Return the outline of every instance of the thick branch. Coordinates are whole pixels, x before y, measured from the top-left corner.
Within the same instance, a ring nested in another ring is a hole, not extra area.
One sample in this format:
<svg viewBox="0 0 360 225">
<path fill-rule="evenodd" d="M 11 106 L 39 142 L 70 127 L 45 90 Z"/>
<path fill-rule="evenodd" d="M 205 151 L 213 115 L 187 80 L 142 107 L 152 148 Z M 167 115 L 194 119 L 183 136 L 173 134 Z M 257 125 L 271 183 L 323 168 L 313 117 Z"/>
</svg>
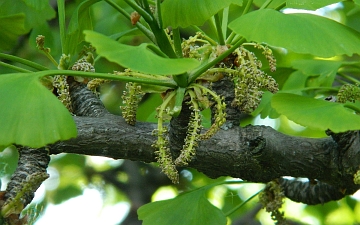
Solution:
<svg viewBox="0 0 360 225">
<path fill-rule="evenodd" d="M 353 194 L 360 186 L 353 183 L 353 173 L 358 168 L 349 168 L 349 165 L 359 165 L 359 136 L 357 131 L 351 139 L 353 147 L 350 155 L 345 151 L 340 155 L 337 143 L 331 138 L 314 139 L 288 136 L 278 132 L 271 128 L 263 126 L 249 126 L 245 128 L 236 127 L 226 131 L 221 130 L 211 139 L 200 143 L 195 159 L 189 165 L 210 177 L 229 176 L 255 182 L 268 182 L 282 176 L 303 177 L 317 180 L 328 183 L 344 194 Z M 91 155 L 104 156 L 116 159 L 127 159 L 146 162 L 156 162 L 154 151 L 151 145 L 156 138 L 150 134 L 156 125 L 148 123 L 139 123 L 134 126 L 128 126 L 121 117 L 108 114 L 101 118 L 80 117 L 74 117 L 78 130 L 79 135 L 76 139 L 60 142 L 50 146 L 52 155 L 64 152 Z"/>
<path fill-rule="evenodd" d="M 201 142 L 195 156 L 189 166 L 195 168 L 210 177 L 229 176 L 255 182 L 267 182 L 284 176 L 301 177 L 311 179 L 307 182 L 292 181 L 280 179 L 285 195 L 290 199 L 308 204 L 317 204 L 339 199 L 358 190 L 360 186 L 353 183 L 353 176 L 359 168 L 360 161 L 359 152 L 360 140 L 358 131 L 339 134 L 331 134 L 332 138 L 314 139 L 288 136 L 280 133 L 271 128 L 263 126 L 250 126 L 243 128 L 234 125 L 232 129 L 222 130 L 209 140 Z M 136 161 L 152 162 L 156 161 L 154 150 L 151 146 L 155 139 L 152 132 L 156 125 L 147 123 L 138 123 L 134 126 L 128 126 L 121 117 L 107 113 L 100 101 L 85 88 L 81 84 L 70 87 L 74 98 L 73 107 L 79 135 L 76 139 L 57 143 L 50 147 L 50 153 L 55 154 L 63 152 L 111 157 L 117 159 L 128 159 Z M 170 138 L 174 154 L 181 147 L 187 120 L 186 106 L 179 117 L 171 121 Z M 85 95 L 90 104 L 83 104 L 81 100 L 77 108 L 76 99 Z M 235 118 L 227 118 L 234 124 L 239 120 Z M 174 132 L 180 129 L 180 133 Z M 239 114 L 235 112 L 230 114 Z"/>
</svg>

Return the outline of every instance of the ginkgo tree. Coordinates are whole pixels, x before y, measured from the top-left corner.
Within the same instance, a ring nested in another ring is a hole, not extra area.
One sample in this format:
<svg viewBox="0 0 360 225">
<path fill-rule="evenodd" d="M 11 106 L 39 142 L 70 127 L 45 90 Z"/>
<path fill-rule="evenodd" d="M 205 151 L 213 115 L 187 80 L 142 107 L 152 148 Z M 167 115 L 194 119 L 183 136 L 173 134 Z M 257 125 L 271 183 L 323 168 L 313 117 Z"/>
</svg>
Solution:
<svg viewBox="0 0 360 225">
<path fill-rule="evenodd" d="M 201 1 L 179 0 L 154 1 L 146 0 L 90 0 L 78 1 L 71 17 L 67 14 L 64 0 L 58 0 L 56 4 L 60 43 L 58 59 L 54 57 L 53 49 L 48 48 L 46 35 L 36 33 L 55 13 L 49 2 L 24 0 L 17 6 L 8 0 L 0 2 L 0 48 L 6 51 L 15 47 L 18 36 L 31 32 L 37 47 L 53 65 L 45 64 L 12 54 L 0 53 L 1 67 L 15 72 L 0 72 L 0 149 L 15 145 L 20 155 L 18 166 L 5 190 L 0 194 L 1 222 L 7 224 L 21 224 L 29 222 L 27 217 L 19 218 L 21 211 L 32 201 L 35 191 L 48 176 L 46 172 L 50 159 L 49 155 L 64 152 L 157 163 L 161 170 L 174 184 L 181 185 L 181 169 L 194 168 L 212 178 L 228 176 L 242 180 L 222 180 L 181 194 L 173 199 L 150 203 L 138 209 L 138 218 L 146 224 L 230 224 L 234 214 L 256 195 L 277 224 L 287 223 L 280 209 L 284 198 L 311 205 L 321 204 L 353 194 L 359 189 L 359 165 L 360 93 L 359 80 L 360 28 L 352 24 L 308 13 L 285 13 L 286 8 L 313 10 L 338 2 L 328 0 L 314 1 L 256 0 Z M 206 195 L 212 187 L 224 185 L 252 183 L 266 183 L 265 188 L 226 213 L 209 202 Z M 241 126 L 244 115 L 288 119 L 307 128 L 321 131 L 322 138 L 297 137 L 262 126 Z M 104 107 L 98 97 L 97 88 L 108 80 L 126 82 L 121 109 L 122 116 L 111 115 Z M 100 5 L 112 8 L 128 24 L 128 28 L 116 33 L 95 27 L 95 8 Z M 148 95 L 161 97 L 161 101 L 145 109 L 155 113 L 144 122 L 138 122 L 136 114 Z M 120 41 L 130 35 L 142 36 L 142 43 L 136 46 Z M 103 59 L 118 66 L 119 70 L 108 70 L 101 64 Z M 345 3 L 359 9 L 360 3 L 356 0 Z M 295 179 L 285 179 L 284 176 L 308 178 L 306 182 Z"/>
</svg>

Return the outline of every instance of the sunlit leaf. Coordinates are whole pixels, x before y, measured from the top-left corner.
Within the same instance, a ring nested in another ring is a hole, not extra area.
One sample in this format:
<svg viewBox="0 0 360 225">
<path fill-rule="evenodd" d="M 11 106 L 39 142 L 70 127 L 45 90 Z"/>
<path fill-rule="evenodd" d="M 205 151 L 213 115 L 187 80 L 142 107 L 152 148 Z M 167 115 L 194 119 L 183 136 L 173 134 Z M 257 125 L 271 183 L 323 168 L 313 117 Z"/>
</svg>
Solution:
<svg viewBox="0 0 360 225">
<path fill-rule="evenodd" d="M 301 13 L 297 14 L 284 14 L 275 10 L 269 9 L 264 9 L 251 12 L 235 20 L 229 24 L 229 27 L 239 34 L 243 36 L 249 41 L 255 41 L 261 43 L 266 43 L 272 46 L 282 47 L 297 53 L 306 53 L 324 57 L 328 57 L 345 54 L 350 56 L 356 53 L 360 54 L 360 34 L 348 27 L 332 20 L 319 16 Z"/>
<path fill-rule="evenodd" d="M 310 10 L 314 10 L 336 3 L 341 1 L 339 0 L 301 0 L 288 0 L 286 1 L 286 5 L 288 8 L 303 9 Z"/>
<path fill-rule="evenodd" d="M 12 48 L 17 42 L 19 36 L 26 33 L 24 26 L 25 18 L 24 14 L 15 14 L 17 15 L 12 15 L 8 16 L 0 17 L 0 49 L 8 50 Z"/>
<path fill-rule="evenodd" d="M 191 25 L 196 25 L 200 26 L 204 24 L 209 18 L 218 12 L 222 9 L 230 5 L 231 3 L 239 5 L 242 5 L 243 0 L 165 0 L 161 5 L 162 12 L 162 16 L 164 27 L 171 26 L 174 28 L 179 27 L 187 27 Z"/>
<path fill-rule="evenodd" d="M 285 4 L 286 0 L 272 0 L 270 4 L 266 7 L 269 8 L 275 8 L 283 4 Z M 265 3 L 269 3 L 269 1 L 267 0 L 254 0 L 253 2 L 255 6 L 259 7 L 259 8 Z"/>
<path fill-rule="evenodd" d="M 138 46 L 131 46 L 119 43 L 104 35 L 91 31 L 84 31 L 85 35 L 85 40 L 91 43 L 96 49 L 97 53 L 112 62 L 114 62 L 126 68 L 129 68 L 135 71 L 141 72 L 149 74 L 164 75 L 174 75 L 183 73 L 195 68 L 201 63 L 195 59 L 185 58 L 172 59 L 168 58 L 164 58 L 157 55 L 148 49 L 148 44 L 144 43 Z"/>
<path fill-rule="evenodd" d="M 10 74 L 0 75 L 0 145 L 7 146 L 14 143 L 16 144 L 38 148 L 57 141 L 69 139 L 76 136 L 77 132 L 75 124 L 71 115 L 58 99 L 39 82 L 40 75 L 16 73 L 17 74 Z"/>
<path fill-rule="evenodd" d="M 149 203 L 139 208 L 138 213 L 139 219 L 143 221 L 143 225 L 157 225 L 161 224 L 182 225 L 198 225 L 202 224 L 211 225 L 226 225 L 226 218 L 223 213 L 219 209 L 214 206 L 206 199 L 205 194 L 206 189 L 197 189 L 197 190 L 185 193 L 180 195 L 173 199 Z"/>
<path fill-rule="evenodd" d="M 350 130 L 360 130 L 360 116 L 353 113 L 354 112 L 344 107 L 344 104 L 336 103 L 292 94 L 284 93 L 279 93 L 274 95 L 271 101 L 272 107 L 276 109 L 278 113 L 287 116 L 291 120 L 301 125 L 316 129 L 325 130 L 329 129 L 335 132 L 344 132 Z"/>
</svg>

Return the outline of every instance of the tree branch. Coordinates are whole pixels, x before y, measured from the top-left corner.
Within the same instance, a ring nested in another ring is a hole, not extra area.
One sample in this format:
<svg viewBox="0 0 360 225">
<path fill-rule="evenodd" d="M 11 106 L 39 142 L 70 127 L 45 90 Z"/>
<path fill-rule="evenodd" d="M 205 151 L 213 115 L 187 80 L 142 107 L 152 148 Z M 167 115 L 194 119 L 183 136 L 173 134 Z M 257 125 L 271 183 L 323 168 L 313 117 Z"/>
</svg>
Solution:
<svg viewBox="0 0 360 225">
<path fill-rule="evenodd" d="M 344 195 L 353 194 L 360 186 L 353 183 L 353 175 L 356 171 L 359 164 L 359 132 L 353 132 L 351 147 L 346 150 L 338 148 L 338 144 L 331 138 L 325 138 L 317 139 L 287 136 L 269 127 L 261 126 L 248 126 L 244 128 L 236 127 L 227 131 L 221 130 L 211 139 L 200 143 L 195 158 L 188 166 L 198 170 L 210 177 L 229 176 L 255 182 L 267 182 L 283 176 L 302 177 L 317 180 L 329 184 Z M 67 141 L 59 142 L 50 146 L 50 154 L 57 154 L 62 152 L 110 157 L 116 159 L 127 159 L 136 161 L 151 162 L 156 162 L 154 151 L 151 145 L 156 139 L 151 134 L 156 125 L 148 123 L 138 123 L 134 126 L 127 125 L 123 119 L 119 116 L 108 114 L 100 118 L 80 117 L 74 117 L 78 130 L 78 137 Z M 306 202 L 305 198 L 299 200 Z M 342 154 L 338 153 L 343 150 Z"/>
</svg>

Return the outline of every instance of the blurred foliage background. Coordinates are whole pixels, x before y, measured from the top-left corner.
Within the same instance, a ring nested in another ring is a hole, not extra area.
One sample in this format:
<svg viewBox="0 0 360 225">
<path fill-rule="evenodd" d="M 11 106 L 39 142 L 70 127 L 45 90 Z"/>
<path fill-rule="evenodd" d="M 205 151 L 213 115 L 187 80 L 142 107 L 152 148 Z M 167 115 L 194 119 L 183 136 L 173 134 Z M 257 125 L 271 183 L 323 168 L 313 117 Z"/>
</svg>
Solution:
<svg viewBox="0 0 360 225">
<path fill-rule="evenodd" d="M 78 224 L 74 218 L 70 220 L 68 215 L 79 215 L 81 224 L 101 224 L 105 225 L 118 224 L 129 225 L 142 224 L 137 218 L 137 208 L 151 201 L 173 197 L 179 193 L 222 180 L 229 180 L 233 178 L 223 177 L 216 180 L 208 178 L 195 170 L 185 168 L 181 170 L 181 183 L 174 186 L 155 165 L 123 160 L 115 160 L 97 157 L 69 154 L 53 155 L 48 171 L 51 176 L 39 189 L 33 202 L 24 213 L 32 217 L 35 224 L 46 224 L 50 217 L 51 224 Z M 58 22 L 56 15 L 56 1 L 51 0 L 49 7 L 40 13 L 28 11 L 26 19 L 27 24 L 23 35 L 7 49 L 7 53 L 34 61 L 50 68 L 55 68 L 47 58 L 36 49 L 35 39 L 37 35 L 44 35 L 46 39 L 45 46 L 51 48 L 51 55 L 56 59 L 60 59 L 61 51 Z M 324 224 L 335 225 L 360 224 L 360 204 L 356 197 L 348 197 L 337 202 L 332 202 L 322 205 L 310 206 L 286 200 L 283 210 L 290 224 Z M 127 33 L 118 40 L 126 44 L 137 45 L 147 40 L 121 15 L 105 2 L 100 1 L 91 8 L 94 30 L 109 35 Z M 246 184 L 244 185 L 224 185 L 213 188 L 208 192 L 208 197 L 214 205 L 226 212 L 245 201 L 252 195 L 262 188 L 263 184 Z M 272 126 L 279 131 L 290 135 L 312 137 L 325 137 L 325 132 L 304 128 L 282 117 L 276 119 L 260 118 L 255 111 L 252 115 L 244 115 L 240 126 L 245 126 L 249 124 L 263 124 Z M 229 224 L 273 224 L 269 214 L 262 210 L 256 198 L 247 203 L 231 216 Z M 360 32 L 360 9 L 351 1 L 345 1 L 330 9 L 324 10 L 322 13 L 350 26 Z M 115 114 L 121 114 L 120 107 L 122 103 L 121 95 L 124 88 L 124 83 L 118 82 L 111 82 L 100 86 L 100 97 L 109 111 Z M 292 71 L 289 65 L 292 60 L 311 58 L 313 56 L 296 54 L 275 49 L 278 65 L 278 70 L 272 74 L 281 86 Z M 0 152 L 0 166 L 1 190 L 5 189 L 11 175 L 16 168 L 18 154 L 13 146 Z M 139 108 L 137 116 L 138 121 L 155 122 L 155 110 L 161 101 L 160 95 L 146 95 Z M 119 71 L 124 69 L 99 57 L 95 65 L 97 72 L 106 72 Z M 86 204 L 72 206 L 66 209 L 53 207 L 63 205 L 79 196 L 87 196 L 88 201 L 83 200 Z M 80 0 L 67 0 L 66 5 L 66 13 L 68 22 Z M 11 1 L 5 0 L 0 8 L 11 7 L 15 10 L 23 10 L 26 5 L 22 4 L 11 4 Z M 243 9 L 239 7 L 233 5 L 230 9 L 233 20 Z M 184 38 L 194 34 L 194 30 L 186 29 L 181 32 Z M 205 121 L 204 126 L 209 126 L 209 112 L 204 112 Z M 7 68 L 0 67 L 1 74 L 15 72 Z M 116 2 L 131 12 L 123 1 L 117 0 Z M 94 195 L 84 194 L 90 190 L 96 190 Z M 92 211 L 93 204 L 97 206 L 97 211 Z M 264 1 L 258 0 L 254 5 L 259 5 Z M 102 218 L 96 221 L 92 218 Z M 83 46 L 79 45 L 79 52 Z M 100 201 L 95 199 L 100 196 Z M 206 23 L 203 28 L 207 29 Z"/>
</svg>

